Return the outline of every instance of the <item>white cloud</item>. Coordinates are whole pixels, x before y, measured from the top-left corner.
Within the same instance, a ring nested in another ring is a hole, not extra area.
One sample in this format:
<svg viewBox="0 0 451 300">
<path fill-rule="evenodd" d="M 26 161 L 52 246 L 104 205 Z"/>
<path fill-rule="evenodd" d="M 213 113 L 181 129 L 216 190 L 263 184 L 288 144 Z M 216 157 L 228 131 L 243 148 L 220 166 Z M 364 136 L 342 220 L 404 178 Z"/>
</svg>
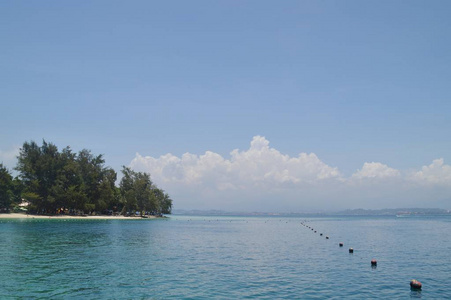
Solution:
<svg viewBox="0 0 451 300">
<path fill-rule="evenodd" d="M 186 152 L 181 158 L 168 154 L 155 158 L 138 154 L 131 163 L 131 167 L 135 169 L 150 172 L 155 181 L 166 183 L 175 182 L 180 184 L 197 185 L 207 184 L 220 190 L 231 189 L 245 189 L 251 186 L 266 188 L 276 185 L 311 183 L 332 178 L 337 178 L 341 176 L 337 169 L 329 166 L 321 161 L 315 154 L 300 153 L 298 157 L 291 157 L 281 154 L 278 150 L 269 147 L 269 141 L 260 136 L 255 136 L 252 141 L 249 149 L 245 151 L 233 150 L 230 154 L 230 159 L 226 159 L 216 153 L 208 151 L 203 155 L 198 156 Z"/>
<path fill-rule="evenodd" d="M 451 192 L 451 167 L 444 164 L 443 159 L 434 160 L 432 164 L 424 167 L 419 171 L 409 173 L 392 168 L 380 162 L 365 162 L 360 170 L 348 177 L 344 177 L 337 168 L 328 165 L 322 161 L 313 153 L 304 153 L 291 157 L 269 146 L 269 142 L 264 136 L 254 136 L 248 149 L 243 151 L 236 149 L 230 152 L 230 156 L 225 158 L 215 152 L 207 151 L 202 155 L 186 153 L 179 157 L 169 154 L 163 155 L 157 158 L 137 154 L 130 164 L 133 169 L 150 173 L 154 182 L 169 192 L 175 200 L 175 206 L 179 208 L 200 209 L 222 209 L 302 211 L 308 209 L 335 209 L 357 207 L 432 206 L 423 200 L 431 198 L 431 187 L 441 186 L 441 189 L 434 190 L 434 197 L 443 201 Z"/>
<path fill-rule="evenodd" d="M 352 177 L 361 179 L 366 178 L 388 178 L 400 176 L 400 172 L 398 170 L 391 168 L 384 164 L 377 162 L 370 162 L 372 163 L 365 162 L 361 170 L 359 170 L 355 173 L 352 176 Z"/>
<path fill-rule="evenodd" d="M 423 166 L 421 170 L 413 174 L 412 179 L 419 182 L 436 185 L 442 185 L 451 186 L 451 165 L 444 165 L 444 158 L 434 160 L 429 166 Z"/>
</svg>

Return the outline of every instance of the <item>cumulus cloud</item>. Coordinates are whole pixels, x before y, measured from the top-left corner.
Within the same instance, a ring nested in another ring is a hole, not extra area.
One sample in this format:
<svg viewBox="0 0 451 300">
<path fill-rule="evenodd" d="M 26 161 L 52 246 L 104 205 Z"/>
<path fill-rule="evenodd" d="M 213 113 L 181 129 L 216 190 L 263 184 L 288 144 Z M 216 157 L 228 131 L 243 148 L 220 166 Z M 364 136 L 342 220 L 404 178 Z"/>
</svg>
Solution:
<svg viewBox="0 0 451 300">
<path fill-rule="evenodd" d="M 418 182 L 435 185 L 451 185 L 451 165 L 445 165 L 443 158 L 439 159 L 434 160 L 431 164 L 427 166 L 423 166 L 421 170 L 413 174 L 412 179 Z"/>
<path fill-rule="evenodd" d="M 352 175 L 352 177 L 361 179 L 366 178 L 390 178 L 400 176 L 400 172 L 398 170 L 391 168 L 384 164 L 377 162 L 370 162 L 372 163 L 365 162 L 362 168 Z"/>
<path fill-rule="evenodd" d="M 265 188 L 276 185 L 276 186 L 307 183 L 312 184 L 319 181 L 342 177 L 337 169 L 322 162 L 314 153 L 301 153 L 296 157 L 290 157 L 281 153 L 277 150 L 269 147 L 269 141 L 260 136 L 255 136 L 251 142 L 249 149 L 245 151 L 233 150 L 230 154 L 230 159 L 226 159 L 219 154 L 209 151 L 200 156 L 188 153 L 184 154 L 179 158 L 171 154 L 167 154 L 156 158 L 148 156 L 144 157 L 139 154 L 131 161 L 131 168 L 150 172 L 155 180 L 163 182 L 176 182 L 180 184 L 197 185 L 208 183 L 220 190 L 231 189 L 245 189 L 251 186 Z"/>
<path fill-rule="evenodd" d="M 325 163 L 313 153 L 301 153 L 296 156 L 291 157 L 270 146 L 268 140 L 262 136 L 254 136 L 247 151 L 236 149 L 230 152 L 230 156 L 226 158 L 216 153 L 208 151 L 201 155 L 186 153 L 178 157 L 169 153 L 156 158 L 151 156 L 142 156 L 138 152 L 130 164 L 133 169 L 150 173 L 154 181 L 172 195 L 181 208 L 206 209 L 214 208 L 223 209 L 235 208 L 254 210 L 276 210 L 334 209 L 348 207 L 371 207 L 377 205 L 391 206 L 395 204 L 418 206 L 418 202 L 427 197 L 430 190 L 417 188 L 419 182 L 432 186 L 438 185 L 445 186 L 440 197 L 451 191 L 451 167 L 445 164 L 443 159 L 434 160 L 431 165 L 422 167 L 419 171 L 409 173 L 398 170 L 379 162 L 365 162 L 362 167 L 349 177 L 345 177 L 338 169 Z"/>
</svg>

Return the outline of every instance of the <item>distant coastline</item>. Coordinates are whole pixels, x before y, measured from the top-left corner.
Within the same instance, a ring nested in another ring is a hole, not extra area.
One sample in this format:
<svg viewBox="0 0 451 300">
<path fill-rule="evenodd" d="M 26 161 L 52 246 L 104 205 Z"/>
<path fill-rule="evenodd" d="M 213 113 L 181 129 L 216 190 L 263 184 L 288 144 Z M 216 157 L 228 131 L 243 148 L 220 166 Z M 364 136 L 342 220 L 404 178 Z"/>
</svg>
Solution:
<svg viewBox="0 0 451 300">
<path fill-rule="evenodd" d="M 144 219 L 139 216 L 127 217 L 122 215 L 114 216 L 101 215 L 91 216 L 81 216 L 59 215 L 37 215 L 21 213 L 0 213 L 0 219 L 72 219 L 74 220 L 79 219 L 88 220 L 86 219 L 93 220 L 97 219 L 100 220 L 139 220 Z M 154 219 L 160 217 L 154 216 L 146 216 L 145 220 L 146 219 Z"/>
<path fill-rule="evenodd" d="M 172 213 L 175 215 L 190 215 L 197 216 L 195 215 L 228 216 L 305 216 L 395 216 L 399 215 L 410 216 L 418 216 L 427 215 L 431 216 L 438 215 L 447 215 L 451 216 L 451 210 L 436 208 L 397 208 L 395 209 L 379 209 L 375 210 L 369 209 L 351 209 L 335 212 L 324 212 L 320 211 L 316 212 L 293 212 L 289 213 L 285 212 L 246 212 L 234 211 L 212 210 L 192 210 L 174 209 Z"/>
<path fill-rule="evenodd" d="M 379 209 L 375 210 L 363 209 L 352 209 L 342 211 L 335 214 L 348 215 L 374 215 L 387 216 L 406 215 L 404 216 L 411 215 L 411 216 L 418 215 L 451 215 L 451 211 L 446 209 L 434 208 L 398 208 L 394 209 Z"/>
</svg>

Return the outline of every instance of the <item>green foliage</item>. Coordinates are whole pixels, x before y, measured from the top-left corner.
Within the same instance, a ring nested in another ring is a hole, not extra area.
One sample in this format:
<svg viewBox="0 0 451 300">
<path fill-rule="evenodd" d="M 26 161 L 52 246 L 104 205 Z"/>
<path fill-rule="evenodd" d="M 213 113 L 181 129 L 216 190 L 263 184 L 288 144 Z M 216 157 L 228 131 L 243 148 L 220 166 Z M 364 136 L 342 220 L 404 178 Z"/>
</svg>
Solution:
<svg viewBox="0 0 451 300">
<path fill-rule="evenodd" d="M 13 180 L 13 203 L 17 205 L 21 203 L 22 201 L 22 194 L 24 190 L 24 186 L 21 180 L 17 177 L 16 176 Z"/>
<path fill-rule="evenodd" d="M 127 167 L 123 166 L 122 173 L 123 173 L 123 177 L 120 183 L 120 190 L 124 207 L 122 211 L 123 215 L 128 212 L 139 211 L 147 212 L 154 214 L 171 213 L 172 202 L 169 198 L 165 200 L 165 194 L 163 190 L 157 188 L 152 182 L 148 173 L 136 172 Z"/>
<path fill-rule="evenodd" d="M 60 153 L 55 145 L 43 141 L 41 148 L 34 142 L 25 142 L 20 152 L 16 169 L 20 174 L 23 185 L 23 197 L 31 203 L 33 209 L 37 212 L 54 214 L 60 209 L 72 209 L 86 212 L 106 210 L 110 203 L 114 202 L 116 172 L 104 166 L 102 155 L 94 156 L 87 150 L 83 150 L 76 154 L 67 146 Z"/>
<path fill-rule="evenodd" d="M 78 153 L 74 153 L 68 146 L 60 152 L 55 145 L 44 140 L 41 147 L 32 141 L 24 143 L 19 154 L 16 169 L 19 173 L 19 177 L 13 180 L 7 169 L 0 165 L 0 207 L 8 207 L 13 203 L 19 204 L 22 198 L 30 202 L 29 211 L 39 213 L 54 214 L 62 210 L 87 213 L 102 212 L 108 210 L 127 212 L 140 211 L 149 212 L 153 214 L 171 213 L 172 201 L 164 191 L 154 186 L 148 173 L 135 172 L 129 168 L 123 167 L 123 176 L 119 187 L 114 186 L 118 176 L 114 170 L 105 166 L 105 161 L 102 155 L 93 155 L 90 150 L 84 149 Z"/>
<path fill-rule="evenodd" d="M 163 200 L 161 202 L 161 213 L 166 214 L 171 214 L 172 208 L 172 200 L 168 194 L 166 193 L 165 192 Z"/>
<path fill-rule="evenodd" d="M 0 209 L 7 210 L 9 210 L 10 205 L 13 203 L 14 197 L 14 186 L 13 179 L 10 173 L 6 167 L 1 163 L 0 164 Z"/>
</svg>

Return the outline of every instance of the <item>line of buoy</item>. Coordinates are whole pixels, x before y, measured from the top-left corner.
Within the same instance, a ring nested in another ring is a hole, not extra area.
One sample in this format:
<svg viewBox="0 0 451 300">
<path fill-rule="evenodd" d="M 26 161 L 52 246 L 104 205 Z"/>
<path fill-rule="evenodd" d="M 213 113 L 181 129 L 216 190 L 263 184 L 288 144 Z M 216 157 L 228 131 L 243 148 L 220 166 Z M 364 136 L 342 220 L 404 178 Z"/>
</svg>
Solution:
<svg viewBox="0 0 451 300">
<path fill-rule="evenodd" d="M 421 290 L 422 288 L 422 283 L 417 280 L 414 279 L 410 281 L 410 284 L 411 290 Z M 372 259 L 370 263 L 371 263 L 371 266 L 374 270 L 377 266 L 377 261 L 376 259 Z M 317 231 L 313 228 L 302 223 L 300 223 L 304 226 L 311 229 L 313 231 L 314 229 L 314 233 L 317 233 Z M 352 254 L 354 253 L 354 249 L 352 248 L 353 247 L 349 248 L 349 253 Z M 339 247 L 343 247 L 345 243 L 341 242 L 339 243 Z M 320 233 L 320 236 L 323 236 L 323 233 Z M 326 236 L 326 239 L 329 239 L 329 236 Z"/>
</svg>

